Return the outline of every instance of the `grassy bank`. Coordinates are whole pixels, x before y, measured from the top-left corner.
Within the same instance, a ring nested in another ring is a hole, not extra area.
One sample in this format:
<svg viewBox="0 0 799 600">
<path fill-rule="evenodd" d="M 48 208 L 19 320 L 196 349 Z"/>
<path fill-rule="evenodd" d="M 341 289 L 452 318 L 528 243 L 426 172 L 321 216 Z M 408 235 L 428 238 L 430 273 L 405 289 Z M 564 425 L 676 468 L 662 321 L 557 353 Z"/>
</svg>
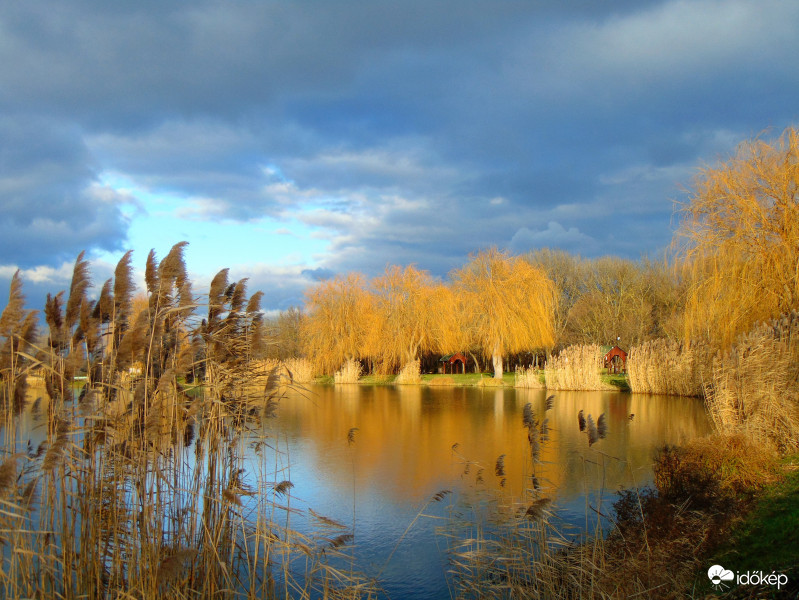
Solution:
<svg viewBox="0 0 799 600">
<path fill-rule="evenodd" d="M 513 387 L 514 383 L 514 373 L 503 373 L 502 384 L 496 383 L 491 373 L 467 373 L 465 374 L 425 374 L 421 375 L 421 385 L 440 386 L 481 386 L 492 387 L 496 386 Z M 366 375 L 359 378 L 357 383 L 361 385 L 394 385 L 397 375 Z M 314 383 L 321 384 L 333 384 L 335 379 L 331 376 L 323 376 L 315 378 Z"/>
<path fill-rule="evenodd" d="M 745 587 L 731 586 L 727 593 L 728 597 L 748 597 L 754 595 L 761 598 L 794 597 L 799 593 L 799 453 L 782 460 L 780 480 L 764 489 L 753 504 L 753 508 L 731 528 L 728 539 L 719 546 L 705 562 L 708 566 L 718 564 L 737 573 L 760 571 L 767 575 L 773 571 L 787 575 L 789 582 L 787 588 L 776 594 L 771 586 L 751 586 Z M 696 590 L 711 592 L 707 574 L 701 571 L 697 576 Z"/>
<path fill-rule="evenodd" d="M 630 392 L 631 390 L 627 374 L 621 373 L 615 374 L 601 374 L 601 380 L 603 383 L 618 389 L 619 391 Z"/>
<path fill-rule="evenodd" d="M 433 386 L 476 386 L 483 385 L 489 387 L 497 386 L 492 373 L 468 373 L 464 374 L 421 374 L 421 384 Z M 604 373 L 601 377 L 602 382 L 610 387 L 626 392 L 630 391 L 627 376 L 623 374 L 604 375 Z M 394 385 L 397 375 L 366 375 L 359 378 L 358 385 Z M 514 387 L 515 379 L 515 374 L 510 372 L 503 373 L 502 385 L 506 387 Z M 314 379 L 315 384 L 334 384 L 334 376 L 322 376 Z"/>
</svg>

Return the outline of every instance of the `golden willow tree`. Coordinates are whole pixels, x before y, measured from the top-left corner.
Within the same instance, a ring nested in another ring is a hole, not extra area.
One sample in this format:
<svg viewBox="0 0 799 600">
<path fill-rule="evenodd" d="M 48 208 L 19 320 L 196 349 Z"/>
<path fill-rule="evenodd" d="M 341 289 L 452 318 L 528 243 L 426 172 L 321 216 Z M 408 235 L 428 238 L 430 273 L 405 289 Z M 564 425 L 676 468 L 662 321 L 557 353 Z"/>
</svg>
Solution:
<svg viewBox="0 0 799 600">
<path fill-rule="evenodd" d="M 375 334 L 378 346 L 374 349 L 379 371 L 390 372 L 419 358 L 421 353 L 446 351 L 453 342 L 452 332 L 457 329 L 457 325 L 452 294 L 444 285 L 434 280 L 427 271 L 421 271 L 412 266 L 403 267 L 389 266 L 383 276 L 373 280 L 372 285 L 376 306 Z"/>
<path fill-rule="evenodd" d="M 760 139 L 744 142 L 732 158 L 700 173 L 690 200 L 682 209 L 682 221 L 678 236 L 687 242 L 682 250 L 682 266 L 688 282 L 685 315 L 685 335 L 690 339 L 706 339 L 717 346 L 728 347 L 738 334 L 748 330 L 756 323 L 799 307 L 799 131 L 789 127 L 773 144 Z"/>
<path fill-rule="evenodd" d="M 492 248 L 472 256 L 470 262 L 452 275 L 454 290 L 460 302 L 462 325 L 473 345 L 479 347 L 482 352 L 492 357 L 495 378 L 500 379 L 503 373 L 503 355 L 538 348 L 550 348 L 554 342 L 553 324 L 554 320 L 555 296 L 554 286 L 542 269 L 533 266 L 527 261 Z"/>
<path fill-rule="evenodd" d="M 344 277 L 338 277 L 323 282 L 307 292 L 306 309 L 307 316 L 302 325 L 302 336 L 307 355 L 313 358 L 316 368 L 325 373 L 331 373 L 341 367 L 345 362 L 370 356 L 380 344 L 375 335 L 376 328 L 374 322 L 377 318 L 374 296 L 368 290 L 363 275 L 356 273 L 352 273 Z"/>
</svg>

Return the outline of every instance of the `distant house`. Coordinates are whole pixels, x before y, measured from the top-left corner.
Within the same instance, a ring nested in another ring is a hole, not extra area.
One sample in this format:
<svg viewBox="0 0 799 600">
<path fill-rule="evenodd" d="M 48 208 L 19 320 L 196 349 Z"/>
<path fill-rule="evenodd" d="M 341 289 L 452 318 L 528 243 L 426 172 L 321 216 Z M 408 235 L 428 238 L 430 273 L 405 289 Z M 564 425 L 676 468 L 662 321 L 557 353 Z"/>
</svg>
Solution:
<svg viewBox="0 0 799 600">
<path fill-rule="evenodd" d="M 605 368 L 606 368 L 608 374 L 613 373 L 621 373 L 626 372 L 626 367 L 627 353 L 618 346 L 617 345 L 608 349 L 605 354 L 603 359 Z"/>
<path fill-rule="evenodd" d="M 443 363 L 444 373 L 466 373 L 466 364 L 468 359 L 460 352 L 459 352 L 442 357 L 439 362 Z"/>
</svg>

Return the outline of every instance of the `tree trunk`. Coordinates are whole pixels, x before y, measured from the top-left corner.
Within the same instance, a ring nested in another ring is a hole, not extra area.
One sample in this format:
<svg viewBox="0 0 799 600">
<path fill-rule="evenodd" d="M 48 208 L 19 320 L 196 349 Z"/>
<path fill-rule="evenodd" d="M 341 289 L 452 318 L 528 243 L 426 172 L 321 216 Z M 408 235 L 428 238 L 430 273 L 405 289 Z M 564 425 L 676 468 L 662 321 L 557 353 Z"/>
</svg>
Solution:
<svg viewBox="0 0 799 600">
<path fill-rule="evenodd" d="M 481 371 L 480 365 L 478 360 L 476 356 L 472 352 L 468 352 L 468 353 L 472 358 L 474 361 L 474 372 L 476 373 L 480 373 Z M 464 373 L 466 372 L 466 368 L 464 363 L 464 367 L 463 369 Z"/>
<path fill-rule="evenodd" d="M 492 361 L 494 369 L 494 379 L 502 379 L 503 375 L 503 358 L 500 350 L 498 346 L 495 346 L 492 355 Z"/>
</svg>

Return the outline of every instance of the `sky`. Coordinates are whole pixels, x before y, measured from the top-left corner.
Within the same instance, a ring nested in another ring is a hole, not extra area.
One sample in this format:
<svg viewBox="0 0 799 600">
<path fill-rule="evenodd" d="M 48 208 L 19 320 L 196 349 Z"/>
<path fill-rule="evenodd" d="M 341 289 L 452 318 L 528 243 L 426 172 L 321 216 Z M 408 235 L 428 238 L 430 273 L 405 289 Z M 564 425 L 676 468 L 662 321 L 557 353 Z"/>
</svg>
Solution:
<svg viewBox="0 0 799 600">
<path fill-rule="evenodd" d="M 303 303 L 303 290 L 321 279 L 352 270 L 378 276 L 388 264 L 413 264 L 443 278 L 479 249 L 495 246 L 518 254 L 547 246 L 590 257 L 610 254 L 632 259 L 663 254 L 676 227 L 675 202 L 686 202 L 698 170 L 729 156 L 740 142 L 759 135 L 774 136 L 799 122 L 799 2 L 781 0 L 599 1 L 528 0 L 276 1 L 44 1 L 0 3 L 0 304 L 5 305 L 10 277 L 20 268 L 29 308 L 42 309 L 45 294 L 68 288 L 77 253 L 85 250 L 98 288 L 130 248 L 140 281 L 149 250 L 162 259 L 176 242 L 188 241 L 184 256 L 199 294 L 222 267 L 264 294 L 263 308 L 274 311 Z"/>
</svg>

